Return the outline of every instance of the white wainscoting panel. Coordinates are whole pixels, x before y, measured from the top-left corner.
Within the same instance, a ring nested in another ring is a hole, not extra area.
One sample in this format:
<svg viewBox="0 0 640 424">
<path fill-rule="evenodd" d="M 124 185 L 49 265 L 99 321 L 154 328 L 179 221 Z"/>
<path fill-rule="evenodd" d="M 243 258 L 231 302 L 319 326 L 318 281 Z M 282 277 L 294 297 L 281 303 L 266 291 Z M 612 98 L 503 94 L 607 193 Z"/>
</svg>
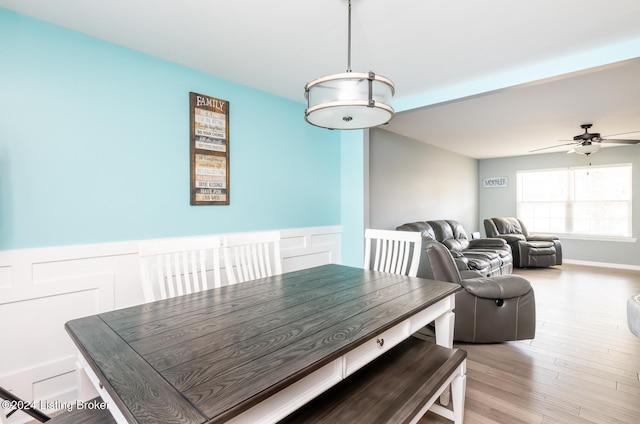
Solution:
<svg viewBox="0 0 640 424">
<path fill-rule="evenodd" d="M 0 385 L 26 401 L 36 401 L 36 405 L 69 403 L 78 398 L 74 346 L 63 327 L 66 322 L 73 319 L 139 304 L 144 301 L 140 279 L 137 249 L 139 241 L 120 242 L 86 245 L 0 251 L 0 322 L 2 326 L 0 350 Z M 281 230 L 281 250 L 284 273 L 329 263 L 341 263 L 341 226 L 328 226 Z M 18 412 L 9 418 L 9 423 L 24 423 L 33 420 L 24 413 Z M 44 408 L 46 413 L 53 412 Z"/>
<path fill-rule="evenodd" d="M 283 272 L 289 272 L 330 263 L 341 263 L 341 236 L 340 227 L 321 227 L 310 230 L 308 229 L 297 229 L 281 231 L 281 250 L 283 262 Z"/>
</svg>

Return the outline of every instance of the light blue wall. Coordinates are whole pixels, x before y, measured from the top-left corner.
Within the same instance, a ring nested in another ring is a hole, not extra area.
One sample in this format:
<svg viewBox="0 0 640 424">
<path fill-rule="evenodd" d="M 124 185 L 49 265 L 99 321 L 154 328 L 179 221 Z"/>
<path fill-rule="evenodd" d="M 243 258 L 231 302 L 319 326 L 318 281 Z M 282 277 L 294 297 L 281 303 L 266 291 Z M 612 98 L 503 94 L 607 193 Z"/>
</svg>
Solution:
<svg viewBox="0 0 640 424">
<path fill-rule="evenodd" d="M 0 9 L 0 249 L 76 244 L 226 232 L 332 225 L 339 225 L 345 218 L 340 199 L 351 194 L 341 192 L 341 133 L 317 129 L 303 120 L 304 105 L 236 84 L 200 72 Z M 230 206 L 189 206 L 189 97 L 191 91 L 230 101 Z"/>
<path fill-rule="evenodd" d="M 364 259 L 364 224 L 365 220 L 364 197 L 365 166 L 364 162 L 365 152 L 365 139 L 363 130 L 340 131 L 341 141 L 341 219 L 343 231 L 342 256 L 342 263 L 349 266 L 362 267 Z"/>
</svg>

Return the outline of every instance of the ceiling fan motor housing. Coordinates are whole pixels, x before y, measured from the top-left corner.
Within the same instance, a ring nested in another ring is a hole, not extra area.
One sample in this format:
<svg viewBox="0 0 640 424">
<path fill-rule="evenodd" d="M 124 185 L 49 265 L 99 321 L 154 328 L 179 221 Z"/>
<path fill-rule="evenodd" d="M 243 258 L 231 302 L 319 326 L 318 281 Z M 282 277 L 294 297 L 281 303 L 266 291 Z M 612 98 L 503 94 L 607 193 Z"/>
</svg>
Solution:
<svg viewBox="0 0 640 424">
<path fill-rule="evenodd" d="M 591 128 L 592 124 L 582 124 L 581 126 L 585 131 L 584 133 L 573 137 L 573 140 L 578 141 L 588 142 L 595 141 L 599 141 L 600 139 L 600 133 L 589 133 L 587 129 Z"/>
</svg>

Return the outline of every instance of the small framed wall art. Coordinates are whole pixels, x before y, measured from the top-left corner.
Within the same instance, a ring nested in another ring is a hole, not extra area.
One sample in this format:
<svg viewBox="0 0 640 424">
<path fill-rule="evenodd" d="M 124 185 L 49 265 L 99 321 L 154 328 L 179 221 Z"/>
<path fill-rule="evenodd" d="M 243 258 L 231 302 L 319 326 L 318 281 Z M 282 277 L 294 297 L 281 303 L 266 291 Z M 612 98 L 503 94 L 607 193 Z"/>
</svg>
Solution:
<svg viewBox="0 0 640 424">
<path fill-rule="evenodd" d="M 191 205 L 229 205 L 229 102 L 208 96 L 190 92 L 190 149 L 191 171 Z"/>
<path fill-rule="evenodd" d="M 508 177 L 506 176 L 502 176 L 500 177 L 492 177 L 484 178 L 483 181 L 483 188 L 499 188 L 508 187 Z"/>
</svg>

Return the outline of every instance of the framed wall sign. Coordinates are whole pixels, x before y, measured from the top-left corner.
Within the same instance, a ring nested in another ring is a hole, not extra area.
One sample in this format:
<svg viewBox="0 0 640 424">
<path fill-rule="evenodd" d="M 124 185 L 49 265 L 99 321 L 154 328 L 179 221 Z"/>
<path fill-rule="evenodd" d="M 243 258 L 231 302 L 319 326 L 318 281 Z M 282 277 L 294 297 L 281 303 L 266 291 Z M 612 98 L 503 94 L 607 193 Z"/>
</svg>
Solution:
<svg viewBox="0 0 640 424">
<path fill-rule="evenodd" d="M 483 188 L 491 188 L 504 187 L 508 187 L 508 177 L 504 176 L 502 177 L 492 177 L 484 178 L 483 181 Z"/>
<path fill-rule="evenodd" d="M 191 171 L 191 205 L 229 205 L 229 102 L 200 94 L 190 92 L 190 149 Z"/>
</svg>

